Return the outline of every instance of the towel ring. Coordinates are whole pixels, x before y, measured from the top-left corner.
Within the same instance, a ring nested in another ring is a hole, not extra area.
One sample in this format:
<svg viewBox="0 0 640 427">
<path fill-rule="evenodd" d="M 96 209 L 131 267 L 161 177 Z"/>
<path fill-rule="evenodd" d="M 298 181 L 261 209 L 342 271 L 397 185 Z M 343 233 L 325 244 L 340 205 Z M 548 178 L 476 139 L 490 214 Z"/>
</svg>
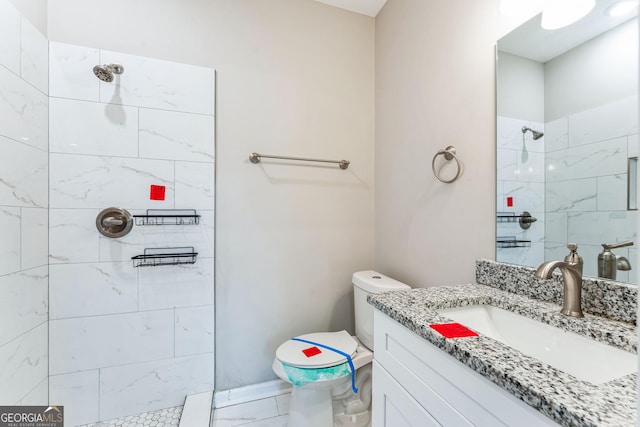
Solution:
<svg viewBox="0 0 640 427">
<path fill-rule="evenodd" d="M 462 166 L 460 161 L 456 154 L 456 150 L 454 146 L 449 146 L 444 149 L 438 150 L 437 154 L 433 157 L 432 164 L 432 169 L 435 176 L 438 180 L 444 183 L 451 183 L 458 179 L 460 175 L 462 170 Z M 453 178 L 449 180 L 445 180 L 441 178 L 436 170 L 435 165 L 436 160 L 439 155 L 443 155 L 447 161 L 455 159 L 457 166 L 457 173 Z"/>
</svg>

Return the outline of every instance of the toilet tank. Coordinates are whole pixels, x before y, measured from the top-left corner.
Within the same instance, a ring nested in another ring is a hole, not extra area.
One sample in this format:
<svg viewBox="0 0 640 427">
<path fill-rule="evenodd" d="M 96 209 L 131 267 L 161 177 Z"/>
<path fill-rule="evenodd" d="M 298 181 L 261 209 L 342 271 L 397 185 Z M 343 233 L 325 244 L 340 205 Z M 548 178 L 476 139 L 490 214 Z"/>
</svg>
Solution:
<svg viewBox="0 0 640 427">
<path fill-rule="evenodd" d="M 356 337 L 368 348 L 373 351 L 373 323 L 374 307 L 367 302 L 367 295 L 391 291 L 410 289 L 410 286 L 379 273 L 371 270 L 355 272 L 352 277 L 352 281 L 354 286 L 354 303 L 355 317 Z"/>
</svg>

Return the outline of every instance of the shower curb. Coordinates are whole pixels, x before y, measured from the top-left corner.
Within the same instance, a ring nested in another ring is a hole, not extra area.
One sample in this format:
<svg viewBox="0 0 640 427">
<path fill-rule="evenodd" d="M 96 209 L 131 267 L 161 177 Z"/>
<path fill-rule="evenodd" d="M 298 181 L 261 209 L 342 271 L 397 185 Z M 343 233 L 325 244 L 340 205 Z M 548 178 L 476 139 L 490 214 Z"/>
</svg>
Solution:
<svg viewBox="0 0 640 427">
<path fill-rule="evenodd" d="M 292 387 L 290 383 L 278 379 L 278 380 L 269 381 L 223 391 L 215 392 L 214 401 L 214 408 L 221 408 L 253 401 L 266 398 L 274 397 L 291 392 Z"/>
<path fill-rule="evenodd" d="M 187 396 L 179 423 L 179 427 L 209 427 L 211 420 L 212 407 L 213 399 L 213 391 L 201 393 Z"/>
</svg>

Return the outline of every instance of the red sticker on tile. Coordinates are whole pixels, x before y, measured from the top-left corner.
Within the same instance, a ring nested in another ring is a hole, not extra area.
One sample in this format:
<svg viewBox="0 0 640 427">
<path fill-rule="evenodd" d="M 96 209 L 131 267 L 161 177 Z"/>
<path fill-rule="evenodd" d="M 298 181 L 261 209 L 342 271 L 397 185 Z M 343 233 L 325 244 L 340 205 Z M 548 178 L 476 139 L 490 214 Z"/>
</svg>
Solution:
<svg viewBox="0 0 640 427">
<path fill-rule="evenodd" d="M 429 325 L 430 327 L 438 332 L 446 338 L 454 338 L 469 337 L 478 336 L 478 334 L 459 323 L 450 323 L 448 324 L 433 324 Z"/>
<path fill-rule="evenodd" d="M 321 351 L 318 347 L 314 346 L 303 350 L 302 351 L 308 359 L 309 358 L 321 353 Z"/>
<path fill-rule="evenodd" d="M 507 197 L 506 202 L 507 200 L 507 207 L 513 207 L 513 197 Z"/>
<path fill-rule="evenodd" d="M 166 187 L 164 186 L 151 185 L 150 188 L 150 200 L 165 200 L 165 193 Z"/>
</svg>

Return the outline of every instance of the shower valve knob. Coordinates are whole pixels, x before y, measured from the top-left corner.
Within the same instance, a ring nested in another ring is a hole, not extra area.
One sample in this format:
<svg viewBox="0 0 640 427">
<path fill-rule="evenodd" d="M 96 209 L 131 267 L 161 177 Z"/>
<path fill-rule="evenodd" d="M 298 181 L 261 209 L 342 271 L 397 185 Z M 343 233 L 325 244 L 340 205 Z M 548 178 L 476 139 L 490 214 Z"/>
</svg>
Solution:
<svg viewBox="0 0 640 427">
<path fill-rule="evenodd" d="M 96 226 L 99 232 L 103 235 L 110 238 L 118 238 L 127 235 L 131 230 L 133 226 L 133 217 L 127 210 L 114 207 L 105 209 L 99 213 L 96 219 Z"/>
</svg>

